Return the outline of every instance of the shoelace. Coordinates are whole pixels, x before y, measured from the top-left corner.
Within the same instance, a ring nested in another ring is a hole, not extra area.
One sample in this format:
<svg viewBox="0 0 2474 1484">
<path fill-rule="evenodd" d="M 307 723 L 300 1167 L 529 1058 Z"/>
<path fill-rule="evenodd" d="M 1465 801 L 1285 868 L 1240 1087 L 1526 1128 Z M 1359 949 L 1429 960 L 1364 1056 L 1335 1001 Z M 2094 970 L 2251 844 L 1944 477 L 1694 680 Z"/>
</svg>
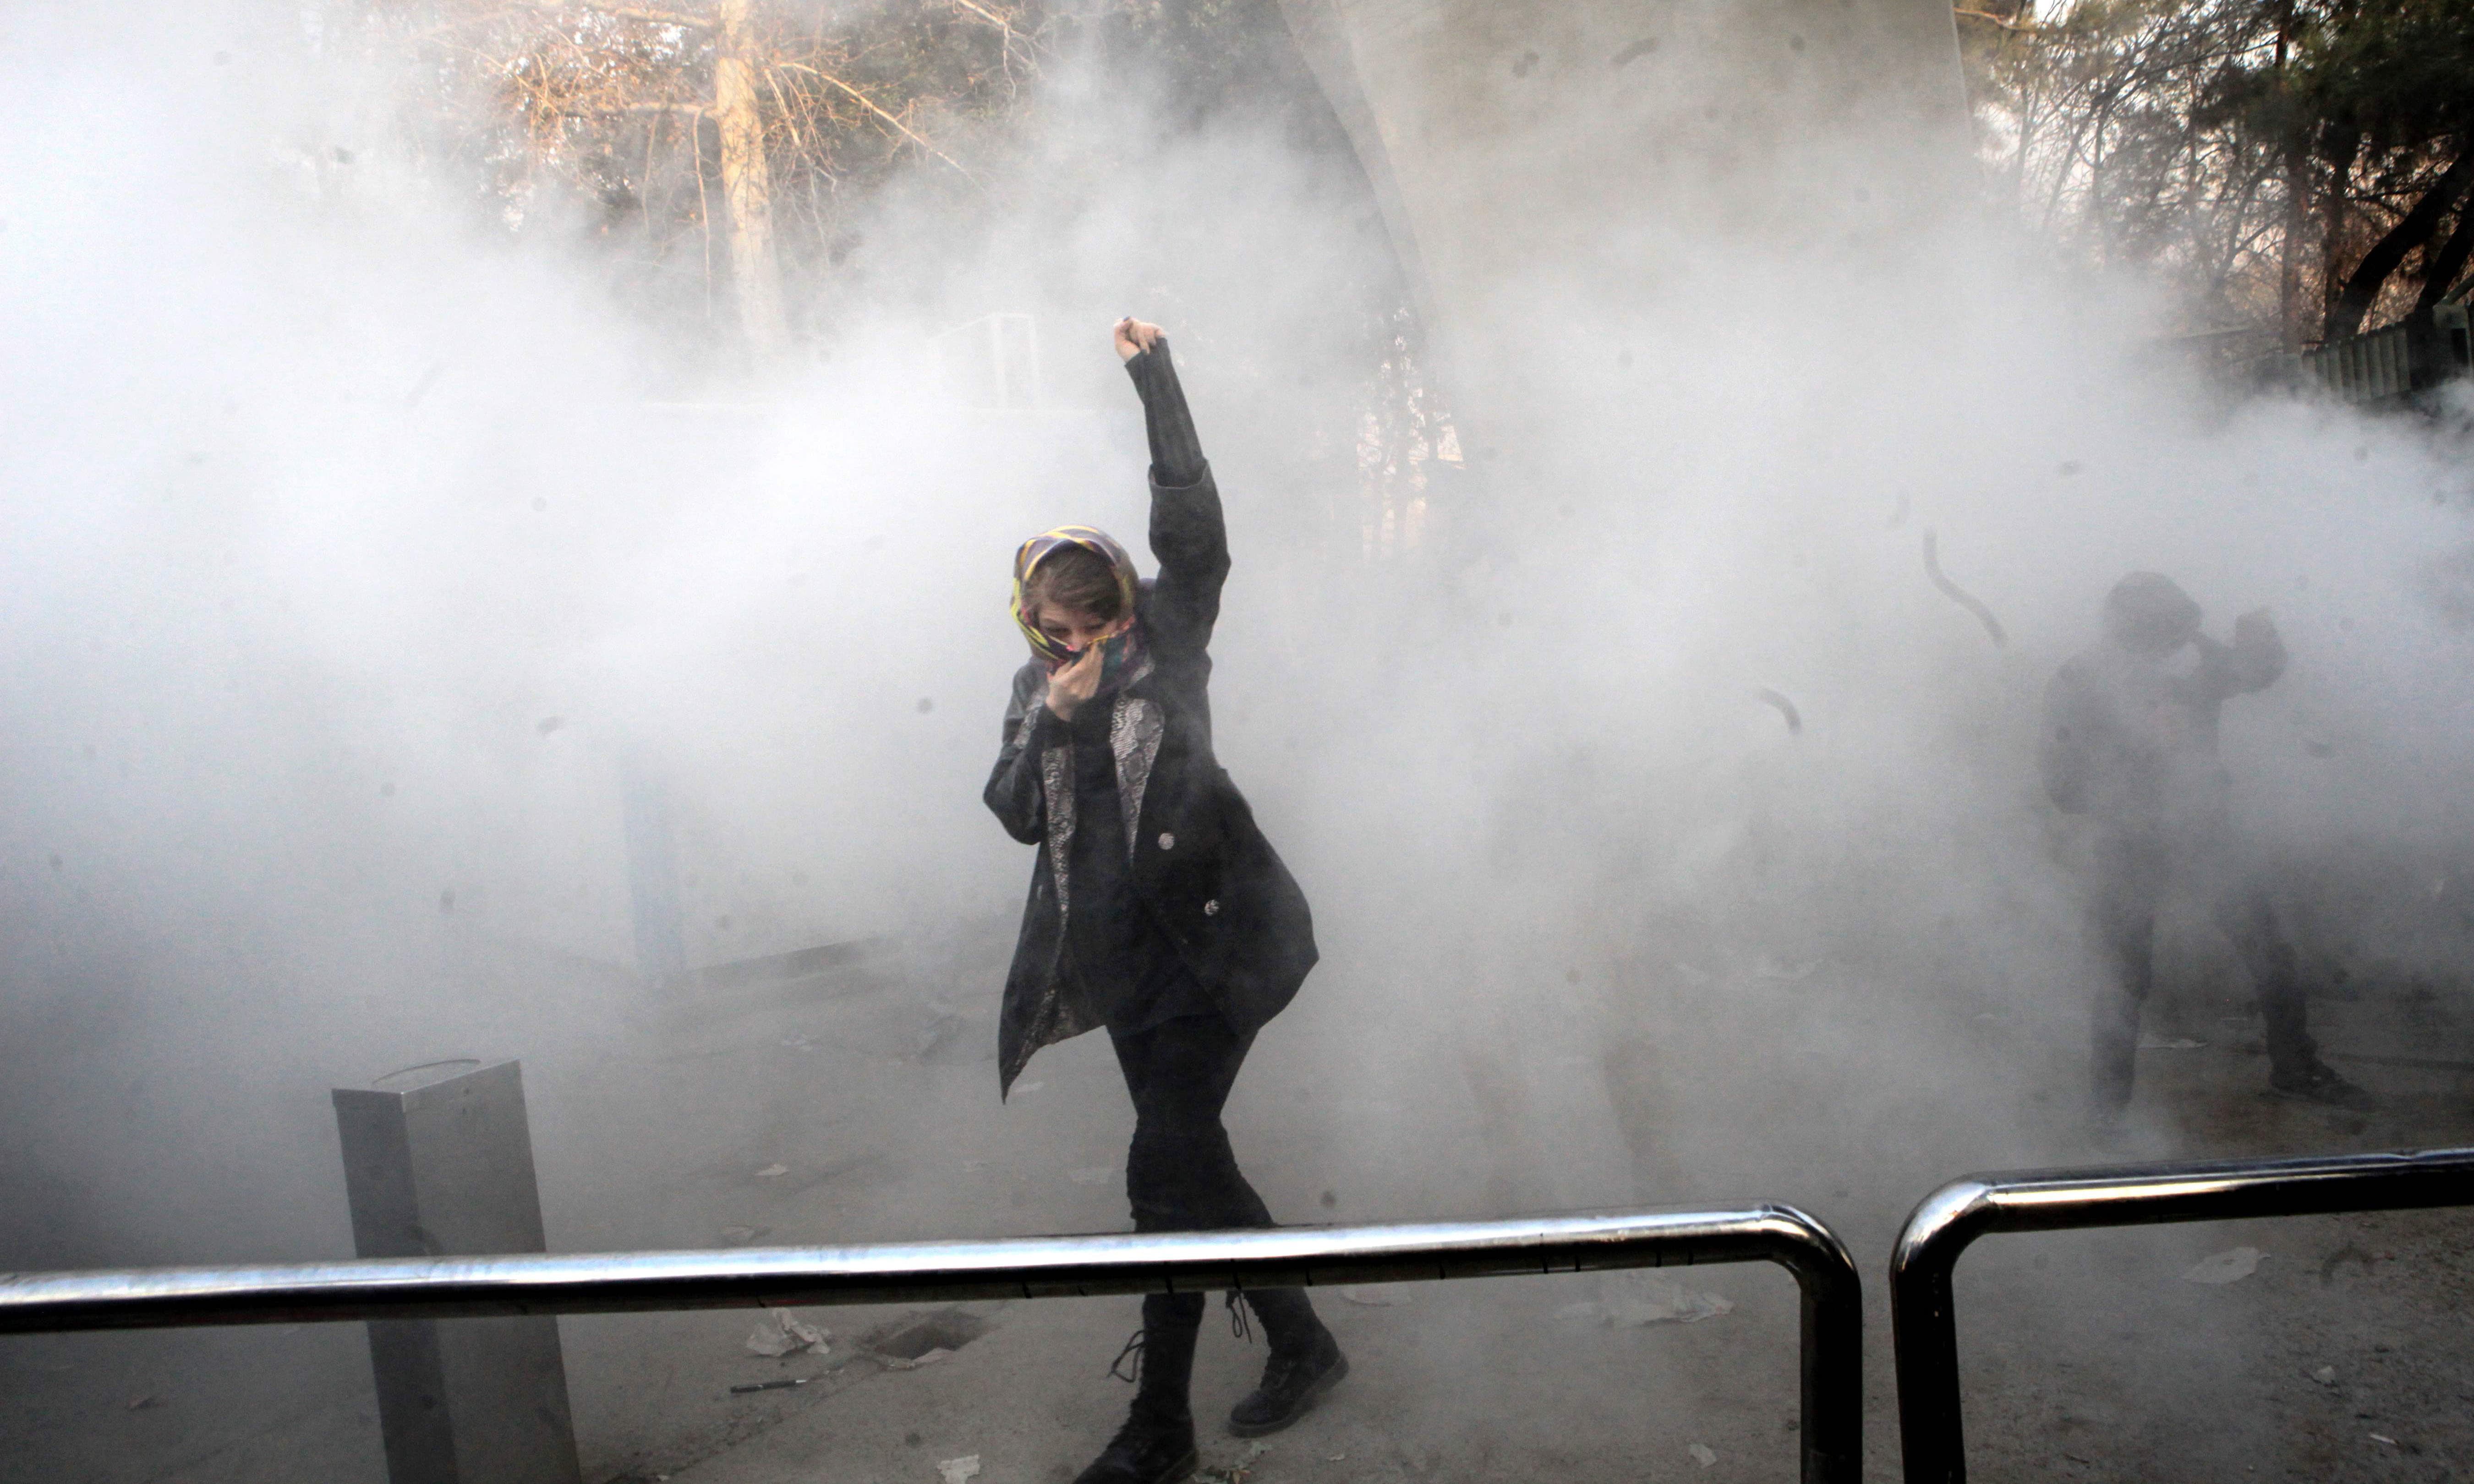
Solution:
<svg viewBox="0 0 2474 1484">
<path fill-rule="evenodd" d="M 1248 1313 L 1248 1305 L 1242 1303 L 1240 1291 L 1232 1289 L 1225 1292 L 1225 1302 L 1228 1314 L 1232 1336 L 1250 1345 L 1252 1337 Z"/>
<path fill-rule="evenodd" d="M 1108 1368 L 1107 1375 L 1129 1384 L 1137 1383 L 1141 1373 L 1145 1340 L 1145 1331 L 1137 1329 L 1128 1340 Z"/>
<path fill-rule="evenodd" d="M 1130 1384 L 1138 1383 L 1145 1351 L 1146 1331 L 1138 1329 L 1131 1334 L 1108 1368 L 1109 1376 Z M 1225 1296 L 1232 1335 L 1249 1344 L 1253 1340 L 1247 1306 L 1242 1301 L 1239 1291 L 1229 1290 Z"/>
</svg>

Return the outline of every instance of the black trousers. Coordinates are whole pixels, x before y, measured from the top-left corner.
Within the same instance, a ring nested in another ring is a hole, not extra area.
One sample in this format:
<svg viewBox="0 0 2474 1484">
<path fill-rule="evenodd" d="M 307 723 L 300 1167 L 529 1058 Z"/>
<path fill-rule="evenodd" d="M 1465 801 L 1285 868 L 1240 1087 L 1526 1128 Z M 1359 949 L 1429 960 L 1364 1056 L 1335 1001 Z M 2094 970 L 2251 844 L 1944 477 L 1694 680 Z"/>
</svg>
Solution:
<svg viewBox="0 0 2474 1484">
<path fill-rule="evenodd" d="M 2119 1112 L 2131 1098 L 2142 1009 L 2152 986 L 2154 925 L 2158 907 L 2173 879 L 2173 851 L 2160 839 L 2119 835 L 2100 842 L 2098 852 L 2099 879 L 2094 917 L 2110 973 L 2094 1008 L 2092 1102 L 2102 1112 Z M 2306 1076 L 2317 1064 L 2316 1045 L 2307 1033 L 2305 1001 L 2296 957 L 2264 886 L 2247 875 L 2219 875 L 2210 890 L 2210 913 L 2250 976 L 2262 1010 L 2272 1075 L 2281 1080 Z"/>
<path fill-rule="evenodd" d="M 1110 1035 L 1137 1117 L 1127 1170 L 1128 1196 L 1137 1232 L 1257 1228 L 1273 1225 L 1267 1208 L 1238 1167 L 1221 1115 L 1253 1038 L 1238 1036 L 1217 1014 L 1176 1017 L 1143 1032 Z"/>
<path fill-rule="evenodd" d="M 1217 1014 L 1182 1017 L 1132 1034 L 1109 1033 L 1135 1110 L 1136 1125 L 1127 1165 L 1128 1196 L 1137 1232 L 1267 1228 L 1273 1225 L 1268 1209 L 1236 1163 L 1221 1114 L 1253 1038 L 1238 1036 Z M 1194 1348 L 1205 1305 L 1203 1294 L 1184 1293 L 1146 1296 L 1138 1410 L 1185 1417 Z M 1322 1329 L 1302 1289 L 1247 1291 L 1274 1354 L 1298 1355 L 1313 1348 Z"/>
</svg>

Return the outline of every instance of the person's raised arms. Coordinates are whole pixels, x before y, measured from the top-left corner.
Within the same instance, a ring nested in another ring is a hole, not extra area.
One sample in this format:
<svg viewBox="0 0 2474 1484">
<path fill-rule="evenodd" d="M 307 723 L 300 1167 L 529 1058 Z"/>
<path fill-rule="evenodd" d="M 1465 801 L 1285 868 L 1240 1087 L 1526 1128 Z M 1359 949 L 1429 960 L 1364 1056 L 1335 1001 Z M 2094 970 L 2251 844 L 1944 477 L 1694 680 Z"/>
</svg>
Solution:
<svg viewBox="0 0 2474 1484">
<path fill-rule="evenodd" d="M 1151 479 L 1163 489 L 1181 490 L 1201 480 L 1207 467 L 1173 361 L 1168 341 L 1160 326 L 1129 318 L 1121 319 L 1113 328 L 1113 343 L 1143 401 L 1147 433 L 1152 455 Z"/>
</svg>

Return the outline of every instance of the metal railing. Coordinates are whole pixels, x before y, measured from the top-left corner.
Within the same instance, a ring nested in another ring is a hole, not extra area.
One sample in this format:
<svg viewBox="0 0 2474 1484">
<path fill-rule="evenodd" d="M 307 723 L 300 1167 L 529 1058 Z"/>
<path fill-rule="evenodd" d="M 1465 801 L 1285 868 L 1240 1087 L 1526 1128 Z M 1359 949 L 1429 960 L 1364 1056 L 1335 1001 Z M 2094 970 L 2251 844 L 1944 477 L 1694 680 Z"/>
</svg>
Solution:
<svg viewBox="0 0 2474 1484">
<path fill-rule="evenodd" d="M 158 1268 L 0 1276 L 0 1333 L 320 1321 L 377 1320 L 1055 1297 L 1496 1277 L 1761 1260 L 1785 1266 L 1801 1286 L 1802 1477 L 1809 1484 L 1856 1484 L 1861 1469 L 1861 1281 L 1842 1241 L 1821 1222 L 1789 1206 L 1767 1205 L 1711 1212 L 1579 1214 L 1472 1222 L 1021 1238 L 846 1247 L 357 1260 L 288 1265 Z"/>
<path fill-rule="evenodd" d="M 1965 1464 L 1953 1283 L 1956 1258 L 1978 1236 L 1997 1232 L 2028 1232 L 2474 1205 L 2474 1148 L 2319 1158 L 2217 1161 L 1981 1174 L 1951 1182 L 1919 1204 L 1902 1231 L 1891 1260 L 1889 1282 L 1904 1475 L 1909 1484 L 1964 1484 Z"/>
<path fill-rule="evenodd" d="M 2362 403 L 2407 397 L 2474 373 L 2474 347 L 2469 347 L 2469 315 L 2465 303 L 2443 302 L 2427 309 L 2417 309 L 2396 323 L 2302 352 L 2301 364 L 2322 388 L 2346 403 Z"/>
</svg>

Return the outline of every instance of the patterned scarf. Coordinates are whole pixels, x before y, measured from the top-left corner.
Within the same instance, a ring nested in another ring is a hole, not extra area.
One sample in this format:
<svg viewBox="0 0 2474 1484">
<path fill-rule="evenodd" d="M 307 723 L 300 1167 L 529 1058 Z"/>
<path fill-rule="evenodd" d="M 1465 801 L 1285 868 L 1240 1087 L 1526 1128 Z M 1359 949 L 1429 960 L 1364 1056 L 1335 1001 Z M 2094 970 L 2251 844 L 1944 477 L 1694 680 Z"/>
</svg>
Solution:
<svg viewBox="0 0 2474 1484">
<path fill-rule="evenodd" d="M 1014 560 L 1010 610 L 1034 656 L 1052 673 L 1076 658 L 1076 654 L 1037 629 L 1026 608 L 1029 584 L 1039 563 L 1058 550 L 1074 545 L 1097 553 L 1108 562 L 1119 586 L 1123 613 L 1130 615 L 1135 611 L 1138 585 L 1131 558 L 1115 539 L 1095 528 L 1066 525 L 1024 541 Z M 1137 640 L 1130 627 L 1124 636 L 1124 667 L 1131 668 Z"/>
</svg>

